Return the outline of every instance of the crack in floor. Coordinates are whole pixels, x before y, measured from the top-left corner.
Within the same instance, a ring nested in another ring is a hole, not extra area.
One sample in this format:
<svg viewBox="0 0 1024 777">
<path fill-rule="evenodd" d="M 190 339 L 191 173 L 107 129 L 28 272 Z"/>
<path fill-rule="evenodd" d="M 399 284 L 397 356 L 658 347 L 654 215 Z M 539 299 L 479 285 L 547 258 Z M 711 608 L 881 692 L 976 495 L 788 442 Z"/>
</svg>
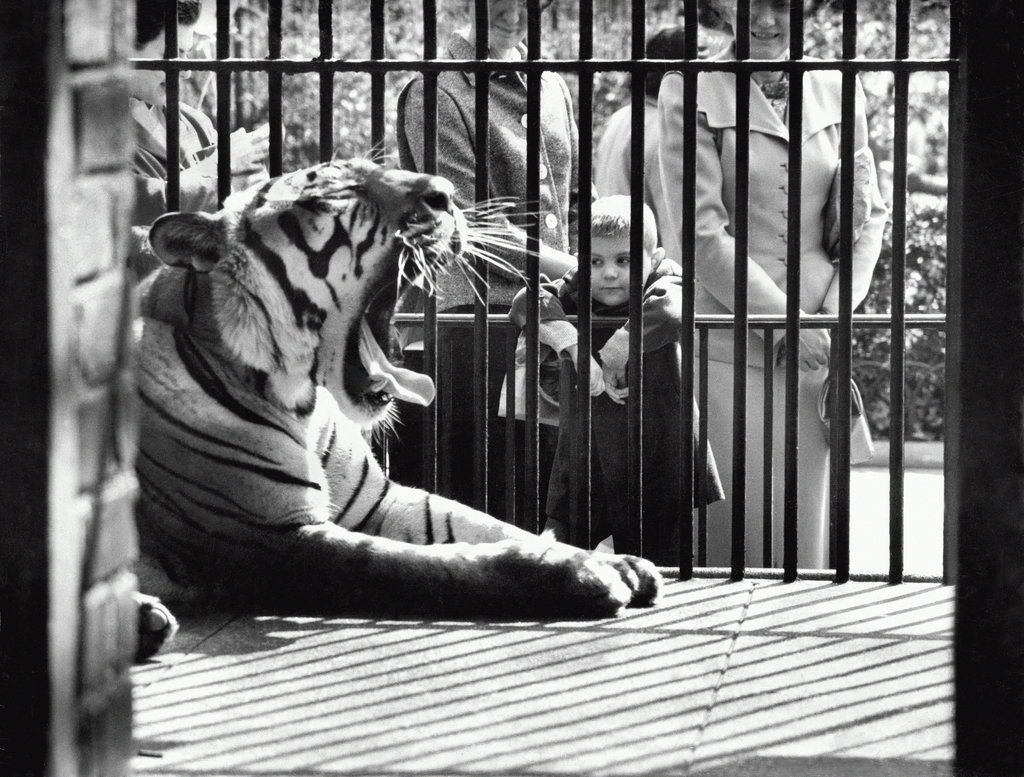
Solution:
<svg viewBox="0 0 1024 777">
<path fill-rule="evenodd" d="M 687 777 L 691 775 L 697 752 L 703 741 L 721 690 L 724 685 L 726 675 L 730 667 L 732 657 L 739 637 L 751 605 L 757 584 L 751 583 L 746 599 L 742 605 L 737 623 L 729 639 L 728 645 L 709 700 L 703 711 L 701 722 L 698 727 L 695 739 L 684 762 L 683 775 Z"/>
</svg>

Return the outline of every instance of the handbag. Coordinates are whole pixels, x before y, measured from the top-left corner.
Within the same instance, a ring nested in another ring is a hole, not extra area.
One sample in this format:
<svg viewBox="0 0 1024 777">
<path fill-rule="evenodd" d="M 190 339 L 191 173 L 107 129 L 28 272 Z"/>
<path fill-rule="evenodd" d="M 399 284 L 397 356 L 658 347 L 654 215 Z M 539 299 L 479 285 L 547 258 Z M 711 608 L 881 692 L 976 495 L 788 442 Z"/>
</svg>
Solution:
<svg viewBox="0 0 1024 777">
<path fill-rule="evenodd" d="M 874 446 L 864 410 L 863 400 L 857 383 L 851 378 L 850 393 L 851 406 L 850 413 L 850 464 L 856 464 L 863 463 L 870 460 L 874 453 Z M 827 377 L 822 385 L 818 399 L 818 412 L 825 430 L 826 440 L 830 440 L 831 432 L 830 424 L 831 400 L 830 393 L 831 377 Z"/>
</svg>

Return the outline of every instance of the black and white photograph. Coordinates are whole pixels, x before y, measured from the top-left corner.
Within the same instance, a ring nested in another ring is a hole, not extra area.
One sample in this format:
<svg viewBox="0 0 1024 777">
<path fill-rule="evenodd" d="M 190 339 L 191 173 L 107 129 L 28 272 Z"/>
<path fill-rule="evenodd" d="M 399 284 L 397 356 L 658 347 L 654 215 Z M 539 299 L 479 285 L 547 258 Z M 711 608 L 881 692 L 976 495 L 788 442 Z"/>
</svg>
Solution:
<svg viewBox="0 0 1024 777">
<path fill-rule="evenodd" d="M 0 773 L 21 777 L 1024 777 L 1024 12 L 1015 0 L 4 0 L 0 10 L 0 529 Z"/>
</svg>

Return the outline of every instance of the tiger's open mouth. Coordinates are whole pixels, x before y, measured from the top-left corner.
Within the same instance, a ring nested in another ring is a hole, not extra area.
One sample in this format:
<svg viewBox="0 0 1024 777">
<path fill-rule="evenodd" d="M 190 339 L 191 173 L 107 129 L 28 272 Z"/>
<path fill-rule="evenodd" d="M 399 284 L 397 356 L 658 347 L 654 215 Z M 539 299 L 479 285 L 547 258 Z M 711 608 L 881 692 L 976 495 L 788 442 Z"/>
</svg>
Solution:
<svg viewBox="0 0 1024 777">
<path fill-rule="evenodd" d="M 376 288 L 368 293 L 368 300 L 358 326 L 350 331 L 346 348 L 345 389 L 354 400 L 373 409 L 381 409 L 395 399 L 426 406 L 433 401 L 435 394 L 434 382 L 426 375 L 391 364 L 387 356 L 390 349 L 393 313 L 397 301 L 400 257 L 404 251 L 404 274 L 436 273 L 461 252 L 460 218 L 451 214 L 439 218 L 434 212 L 421 212 L 403 217 L 396 239 L 401 245 L 387 265 Z"/>
<path fill-rule="evenodd" d="M 427 376 L 392 364 L 386 354 L 390 344 L 392 316 L 396 301 L 397 281 L 393 279 L 387 281 L 372 297 L 358 325 L 349 334 L 346 355 L 345 389 L 353 399 L 374 409 L 385 407 L 393 398 L 425 406 L 433 401 L 435 393 L 433 381 Z"/>
</svg>

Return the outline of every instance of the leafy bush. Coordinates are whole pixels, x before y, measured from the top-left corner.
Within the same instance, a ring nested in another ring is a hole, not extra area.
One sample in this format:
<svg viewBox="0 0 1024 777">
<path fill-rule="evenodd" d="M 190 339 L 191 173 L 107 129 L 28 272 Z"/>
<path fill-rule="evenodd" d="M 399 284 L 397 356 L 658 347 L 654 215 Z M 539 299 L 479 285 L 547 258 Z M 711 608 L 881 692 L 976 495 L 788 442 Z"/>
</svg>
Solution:
<svg viewBox="0 0 1024 777">
<path fill-rule="evenodd" d="M 917 194 L 908 199 L 906 236 L 905 311 L 913 313 L 940 313 L 945 311 L 946 293 L 946 198 Z M 941 440 L 943 422 L 945 337 L 941 330 L 907 328 L 905 342 L 905 427 L 907 440 Z M 866 403 L 869 422 L 876 437 L 888 438 L 890 427 L 891 338 L 888 330 L 865 329 L 854 332 L 854 369 Z M 890 223 L 887 227 L 882 250 L 869 294 L 861 309 L 868 313 L 890 313 L 893 261 Z"/>
</svg>

